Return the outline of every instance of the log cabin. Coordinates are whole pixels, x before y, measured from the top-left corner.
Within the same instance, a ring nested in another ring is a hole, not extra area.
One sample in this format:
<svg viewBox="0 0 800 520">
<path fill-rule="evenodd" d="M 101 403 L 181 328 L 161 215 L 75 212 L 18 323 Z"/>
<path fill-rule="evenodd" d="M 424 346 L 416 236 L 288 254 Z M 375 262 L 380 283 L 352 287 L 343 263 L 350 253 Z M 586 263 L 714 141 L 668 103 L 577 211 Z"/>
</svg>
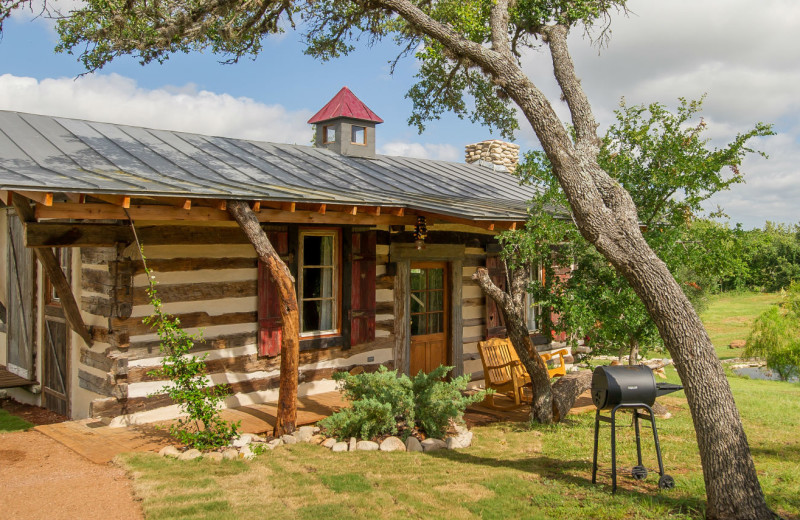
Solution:
<svg viewBox="0 0 800 520">
<path fill-rule="evenodd" d="M 334 391 L 333 372 L 360 366 L 371 371 L 382 365 L 412 374 L 444 364 L 454 366 L 454 373 L 483 379 L 476 342 L 502 333 L 497 311 L 470 278 L 477 266 L 487 266 L 500 278 L 496 233 L 523 226 L 533 188 L 520 184 L 511 173 L 518 160 L 518 146 L 493 140 L 467 146 L 465 163 L 377 155 L 375 148 L 376 127 L 383 121 L 345 87 L 308 122 L 316 126 L 315 146 L 277 144 L 5 111 L 0 111 L 0 292 L 0 361 L 4 391 L 21 401 L 37 404 L 73 418 L 95 417 L 115 426 L 174 418 L 178 408 L 158 391 L 165 384 L 149 373 L 161 363 L 158 336 L 141 320 L 151 313 L 143 264 L 134 236 L 135 230 L 166 307 L 189 332 L 203 332 L 194 350 L 206 355 L 207 370 L 212 383 L 230 385 L 226 407 L 277 400 L 281 323 L 273 281 L 240 227 L 225 208 L 229 201 L 247 201 L 273 245 L 295 277 L 301 330 L 298 395 Z M 529 328 L 537 328 L 532 310 Z"/>
</svg>

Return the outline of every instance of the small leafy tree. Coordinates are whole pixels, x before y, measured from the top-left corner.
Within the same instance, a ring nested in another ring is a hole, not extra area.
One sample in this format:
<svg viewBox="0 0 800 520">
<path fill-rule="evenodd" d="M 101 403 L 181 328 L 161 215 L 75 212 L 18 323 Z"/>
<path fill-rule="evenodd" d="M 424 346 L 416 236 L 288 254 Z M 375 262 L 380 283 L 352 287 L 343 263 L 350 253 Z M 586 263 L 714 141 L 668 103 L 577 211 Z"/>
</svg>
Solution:
<svg viewBox="0 0 800 520">
<path fill-rule="evenodd" d="M 212 385 L 206 374 L 205 359 L 207 355 L 200 356 L 188 355 L 195 342 L 202 340 L 201 334 L 191 335 L 181 328 L 179 319 L 164 311 L 163 304 L 157 294 L 155 277 L 147 266 L 143 249 L 140 249 L 148 282 L 147 294 L 154 311 L 142 321 L 155 329 L 160 339 L 160 350 L 164 355 L 160 368 L 149 373 L 149 375 L 169 379 L 170 383 L 161 389 L 174 401 L 187 416 L 178 418 L 170 427 L 170 434 L 185 445 L 202 450 L 209 450 L 227 445 L 237 436 L 240 422 L 230 423 L 222 419 L 220 412 L 222 402 L 228 393 L 227 385 Z"/>
<path fill-rule="evenodd" d="M 781 380 L 785 381 L 793 377 L 800 376 L 800 282 L 792 282 L 787 290 L 782 292 L 782 301 L 779 305 L 773 306 L 765 311 L 755 320 L 753 328 L 748 338 L 744 355 L 754 357 L 761 357 L 765 359 L 768 367 L 778 373 Z"/>
</svg>

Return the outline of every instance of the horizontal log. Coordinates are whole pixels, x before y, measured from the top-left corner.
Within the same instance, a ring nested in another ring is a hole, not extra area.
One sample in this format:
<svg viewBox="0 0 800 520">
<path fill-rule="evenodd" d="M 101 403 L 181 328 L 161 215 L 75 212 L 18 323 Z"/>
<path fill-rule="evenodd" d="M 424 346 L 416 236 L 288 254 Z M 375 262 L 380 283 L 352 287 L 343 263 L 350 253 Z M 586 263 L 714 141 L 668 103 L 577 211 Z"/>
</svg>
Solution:
<svg viewBox="0 0 800 520">
<path fill-rule="evenodd" d="M 376 321 L 375 326 L 376 331 L 380 330 L 381 331 L 394 332 L 394 319 L 386 320 Z"/>
<path fill-rule="evenodd" d="M 485 305 L 485 300 L 486 299 L 478 297 L 480 298 L 467 298 L 463 299 L 461 304 L 462 306 L 463 307 L 477 306 L 481 306 Z"/>
<path fill-rule="evenodd" d="M 163 303 L 188 302 L 226 299 L 231 298 L 256 297 L 258 293 L 257 280 L 247 280 L 245 281 L 236 281 L 197 283 L 162 285 L 157 285 L 157 294 Z M 147 305 L 150 301 L 145 287 L 134 287 L 133 305 Z"/>
<path fill-rule="evenodd" d="M 147 411 L 172 405 L 173 401 L 164 393 L 150 397 L 145 397 L 122 399 L 105 399 L 93 401 L 91 405 L 91 414 L 94 419 L 111 418 L 123 415 Z M 233 383 L 228 385 L 228 394 L 247 393 L 272 389 L 277 389 L 280 379 L 279 375 L 267 378 Z M 336 368 L 313 369 L 300 372 L 299 377 L 299 383 L 306 383 L 331 378 L 333 373 L 340 371 L 348 371 L 357 366 L 363 366 L 367 372 L 377 371 L 381 364 L 371 364 L 369 365 L 353 365 Z M 390 361 L 382 364 L 391 369 L 394 364 Z"/>
<path fill-rule="evenodd" d="M 207 373 L 211 374 L 223 372 L 235 372 L 242 373 L 262 371 L 278 370 L 280 366 L 280 357 L 260 357 L 255 354 L 248 354 L 238 357 L 207 360 L 205 364 Z M 325 349 L 311 350 L 300 352 L 299 365 L 301 370 L 305 366 L 335 359 L 348 359 L 363 353 L 390 347 L 393 340 L 388 342 L 386 337 L 375 341 L 355 346 L 345 350 L 341 347 L 333 347 Z M 160 380 L 158 376 L 149 374 L 155 367 L 129 367 L 128 372 L 128 383 Z"/>
<path fill-rule="evenodd" d="M 257 336 L 255 332 L 250 331 L 210 337 L 204 337 L 202 341 L 195 342 L 194 347 L 188 352 L 193 353 L 201 351 L 240 347 L 248 345 L 255 345 L 257 340 Z M 136 342 L 131 343 L 126 353 L 127 358 L 131 360 L 154 357 L 160 355 L 160 340 L 152 340 L 154 341 Z"/>
<path fill-rule="evenodd" d="M 35 214 L 37 220 L 46 219 L 116 220 L 173 221 L 201 221 L 228 222 L 233 219 L 228 212 L 214 208 L 197 206 L 188 209 L 159 205 L 133 205 L 126 211 L 121 207 L 108 204 L 94 204 L 54 203 L 50 208 L 37 203 Z M 416 217 L 412 215 L 405 216 L 383 215 L 375 216 L 361 213 L 354 215 L 344 212 L 297 211 L 293 212 L 262 208 L 257 215 L 260 222 L 315 224 L 378 225 L 413 225 L 416 221 Z M 91 242 L 86 245 L 104 245 Z M 40 245 L 36 247 L 53 247 Z"/>
<path fill-rule="evenodd" d="M 108 270 L 90 269 L 81 269 L 81 278 L 82 286 L 84 290 L 102 294 L 110 294 L 111 290 L 114 286 L 111 274 Z"/>
<path fill-rule="evenodd" d="M 256 311 L 231 313 L 216 315 L 210 315 L 204 312 L 195 312 L 175 315 L 180 321 L 181 328 L 198 328 L 222 325 L 231 325 L 257 322 L 257 315 Z M 121 332 L 117 329 L 124 329 L 125 333 L 130 336 L 149 334 L 154 332 L 151 326 L 143 323 L 141 318 L 128 318 L 126 319 L 112 319 L 112 331 Z M 109 332 L 101 327 L 94 327 L 99 336 L 108 336 Z"/>
<path fill-rule="evenodd" d="M 79 387 L 101 395 L 108 396 L 112 396 L 112 386 L 106 378 L 95 375 L 79 369 L 78 372 Z"/>
<path fill-rule="evenodd" d="M 394 314 L 394 301 L 388 301 L 386 302 L 376 302 L 375 311 L 376 314 Z"/>
<path fill-rule="evenodd" d="M 86 264 L 105 265 L 116 260 L 117 258 L 117 251 L 116 247 L 81 247 L 81 260 L 82 264 Z M 42 225 L 37 223 L 32 223 L 28 226 L 37 226 Z"/>
<path fill-rule="evenodd" d="M 81 310 L 93 315 L 107 317 L 111 316 L 112 303 L 109 298 L 100 296 L 81 296 Z"/>
<path fill-rule="evenodd" d="M 95 368 L 106 372 L 110 372 L 114 364 L 114 361 L 108 357 L 108 351 L 94 351 L 82 346 L 80 352 L 80 363 L 88 367 Z"/>
<path fill-rule="evenodd" d="M 474 318 L 468 319 L 463 320 L 463 327 L 480 326 L 486 325 L 485 324 L 485 320 L 482 316 L 478 318 Z"/>
<path fill-rule="evenodd" d="M 394 289 L 394 276 L 384 274 L 376 277 L 376 289 Z"/>
<path fill-rule="evenodd" d="M 251 257 L 213 258 L 183 258 L 161 259 L 147 259 L 147 267 L 154 272 L 177 272 L 186 271 L 209 270 L 244 269 L 257 268 L 258 260 L 255 256 Z M 142 261 L 136 261 L 134 264 L 134 273 L 139 274 L 144 272 L 144 267 Z"/>
</svg>

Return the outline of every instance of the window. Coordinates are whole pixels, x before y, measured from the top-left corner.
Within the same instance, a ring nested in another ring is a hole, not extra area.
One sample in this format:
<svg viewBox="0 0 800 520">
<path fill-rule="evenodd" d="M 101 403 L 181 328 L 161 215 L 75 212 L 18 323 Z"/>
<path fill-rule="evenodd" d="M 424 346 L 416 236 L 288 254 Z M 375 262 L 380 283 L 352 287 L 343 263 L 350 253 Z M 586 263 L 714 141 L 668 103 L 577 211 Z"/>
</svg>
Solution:
<svg viewBox="0 0 800 520">
<path fill-rule="evenodd" d="M 337 308 L 338 292 L 338 233 L 334 231 L 301 231 L 300 238 L 299 286 L 301 335 L 309 336 L 337 332 L 338 324 Z"/>
<path fill-rule="evenodd" d="M 445 317 L 445 297 L 444 268 L 412 268 L 410 273 L 411 301 L 411 336 L 444 333 Z"/>
<path fill-rule="evenodd" d="M 67 248 L 54 248 L 53 251 L 57 261 L 58 262 L 68 281 L 70 280 L 71 268 L 71 250 Z M 45 284 L 45 304 L 56 305 L 60 305 L 61 303 L 56 291 L 50 279 L 46 277 Z"/>
<path fill-rule="evenodd" d="M 328 144 L 336 142 L 336 130 L 334 126 L 330 125 L 324 125 L 322 130 L 323 132 L 323 144 Z"/>
<path fill-rule="evenodd" d="M 526 317 L 527 327 L 529 331 L 538 331 L 538 322 L 541 311 L 540 306 L 534 301 L 533 297 L 530 293 L 526 293 Z M 542 281 L 542 270 L 536 265 L 530 265 L 530 282 Z"/>
<path fill-rule="evenodd" d="M 351 144 L 366 144 L 366 128 L 362 126 L 356 126 L 354 124 L 351 128 Z"/>
</svg>

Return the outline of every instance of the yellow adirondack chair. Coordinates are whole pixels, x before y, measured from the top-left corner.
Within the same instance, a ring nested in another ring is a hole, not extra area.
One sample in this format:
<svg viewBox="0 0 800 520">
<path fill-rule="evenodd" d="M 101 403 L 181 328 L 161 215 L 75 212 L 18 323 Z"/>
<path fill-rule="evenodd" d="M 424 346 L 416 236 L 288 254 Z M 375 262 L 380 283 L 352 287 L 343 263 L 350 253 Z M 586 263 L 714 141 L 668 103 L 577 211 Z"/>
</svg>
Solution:
<svg viewBox="0 0 800 520">
<path fill-rule="evenodd" d="M 525 388 L 531 389 L 531 379 L 509 339 L 492 338 L 478 343 L 478 349 L 484 369 L 485 386 L 514 399 L 515 407 L 530 399 L 525 394 Z M 548 370 L 550 377 L 566 374 L 563 355 L 569 353 L 565 348 L 552 353 L 543 354 L 542 358 L 546 362 L 558 354 L 560 366 Z M 485 402 L 488 407 L 500 408 L 494 404 L 493 395 L 488 395 Z"/>
</svg>

